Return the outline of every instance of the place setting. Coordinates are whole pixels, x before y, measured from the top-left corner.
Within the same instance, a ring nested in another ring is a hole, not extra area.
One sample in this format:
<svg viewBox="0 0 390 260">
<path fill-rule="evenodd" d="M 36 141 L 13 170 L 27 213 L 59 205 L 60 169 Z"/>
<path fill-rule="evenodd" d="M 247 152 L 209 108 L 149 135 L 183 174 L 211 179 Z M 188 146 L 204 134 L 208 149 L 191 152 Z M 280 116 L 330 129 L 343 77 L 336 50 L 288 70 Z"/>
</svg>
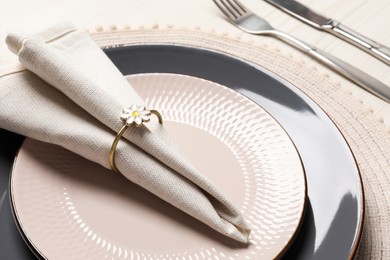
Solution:
<svg viewBox="0 0 390 260">
<path fill-rule="evenodd" d="M 1 166 L 0 253 L 6 259 L 325 259 L 350 259 L 367 254 L 362 248 L 371 234 L 372 203 L 381 201 L 383 190 L 375 190 L 374 183 L 389 181 L 384 172 L 388 169 L 386 128 L 375 122 L 369 110 L 326 75 L 269 46 L 213 31 L 160 26 L 88 31 L 70 22 L 60 22 L 37 33 L 13 31 L 7 35 L 6 45 L 20 63 L 0 68 L 0 99 L 3 108 L 0 113 Z M 326 68 L 383 102 L 387 103 L 390 96 L 386 84 L 351 64 L 279 31 L 274 35 L 270 26 L 264 34 L 284 38 Z M 263 30 L 257 23 L 261 17 L 237 0 L 215 0 L 213 6 L 220 17 L 246 31 Z M 386 63 L 386 46 L 370 41 L 375 48 L 364 50 L 382 63 Z M 292 0 L 283 10 L 292 13 Z M 356 33 L 338 22 L 339 27 L 351 33 Z M 286 5 L 285 1 L 272 1 L 278 5 Z"/>
</svg>

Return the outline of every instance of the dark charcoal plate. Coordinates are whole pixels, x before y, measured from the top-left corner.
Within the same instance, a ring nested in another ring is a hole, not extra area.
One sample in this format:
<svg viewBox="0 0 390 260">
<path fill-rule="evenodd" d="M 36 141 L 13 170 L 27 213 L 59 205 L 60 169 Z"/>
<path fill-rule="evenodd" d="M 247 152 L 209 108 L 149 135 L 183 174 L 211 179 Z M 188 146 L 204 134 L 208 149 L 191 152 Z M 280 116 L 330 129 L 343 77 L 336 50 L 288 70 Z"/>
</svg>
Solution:
<svg viewBox="0 0 390 260">
<path fill-rule="evenodd" d="M 283 258 L 288 259 L 346 259 L 354 256 L 360 238 L 364 214 L 364 195 L 358 168 L 348 145 L 338 129 L 320 107 L 294 86 L 262 68 L 234 57 L 208 50 L 170 45 L 144 45 L 140 46 L 127 46 L 105 49 L 106 53 L 124 75 L 140 73 L 173 73 L 189 75 L 213 81 L 236 90 L 259 104 L 278 120 L 288 133 L 297 147 L 303 161 L 307 175 L 308 197 L 306 212 L 301 228 L 295 240 Z M 2 130 L 0 130 L 0 191 L 2 195 L 0 202 L 0 259 L 30 259 L 34 256 L 28 251 L 13 221 L 8 199 L 8 178 L 16 150 L 20 144 L 21 137 Z"/>
</svg>

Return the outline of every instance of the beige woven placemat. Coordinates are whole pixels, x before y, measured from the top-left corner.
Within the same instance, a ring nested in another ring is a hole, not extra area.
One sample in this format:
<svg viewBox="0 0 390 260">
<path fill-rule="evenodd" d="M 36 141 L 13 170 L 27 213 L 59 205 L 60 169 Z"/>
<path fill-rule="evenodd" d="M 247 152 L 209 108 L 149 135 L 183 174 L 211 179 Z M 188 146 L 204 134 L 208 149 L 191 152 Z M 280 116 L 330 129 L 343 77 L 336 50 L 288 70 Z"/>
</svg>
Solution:
<svg viewBox="0 0 390 260">
<path fill-rule="evenodd" d="M 255 63 L 279 75 L 303 91 L 322 107 L 338 126 L 350 145 L 358 163 L 362 175 L 366 200 L 364 228 L 360 245 L 356 259 L 390 259 L 390 132 L 381 120 L 375 119 L 370 108 L 366 107 L 343 88 L 332 75 L 325 74 L 315 67 L 307 65 L 289 53 L 285 53 L 272 47 L 256 42 L 243 40 L 239 37 L 216 32 L 204 32 L 200 28 L 188 29 L 181 29 L 170 27 L 161 27 L 157 26 L 150 28 L 142 28 L 134 29 L 126 28 L 119 30 L 114 26 L 107 31 L 99 29 L 90 32 L 99 46 L 107 46 L 125 44 L 163 43 L 177 43 L 183 45 L 201 47 L 220 51 L 237 56 Z"/>
</svg>

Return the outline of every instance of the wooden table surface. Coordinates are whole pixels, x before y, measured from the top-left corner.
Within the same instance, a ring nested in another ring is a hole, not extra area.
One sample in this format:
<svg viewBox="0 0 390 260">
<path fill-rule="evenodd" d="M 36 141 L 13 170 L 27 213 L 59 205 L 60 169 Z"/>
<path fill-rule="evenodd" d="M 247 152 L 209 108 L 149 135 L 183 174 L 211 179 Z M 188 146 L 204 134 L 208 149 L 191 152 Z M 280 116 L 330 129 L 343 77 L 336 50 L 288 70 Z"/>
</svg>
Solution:
<svg viewBox="0 0 390 260">
<path fill-rule="evenodd" d="M 182 28 L 192 28 L 199 27 L 203 30 L 238 35 L 244 40 L 259 39 L 263 42 L 272 45 L 289 55 L 293 55 L 297 60 L 313 65 L 322 72 L 330 75 L 332 80 L 339 83 L 361 101 L 365 107 L 373 112 L 373 117 L 385 123 L 390 135 L 390 105 L 326 68 L 302 53 L 280 41 L 269 37 L 244 34 L 225 20 L 222 14 L 211 0 L 82 0 L 1 0 L 0 7 L 0 66 L 17 61 L 15 56 L 7 50 L 4 40 L 8 32 L 18 29 L 28 32 L 34 32 L 64 20 L 70 20 L 79 27 L 84 27 L 92 31 L 111 30 L 125 28 L 148 28 L 170 26 Z M 329 34 L 317 30 L 291 17 L 262 0 L 240 0 L 246 5 L 266 19 L 275 27 L 303 40 L 352 64 L 390 86 L 390 67 L 359 49 Z M 390 47 L 390 0 L 298 0 L 319 12 L 335 19 L 355 30 L 385 45 Z"/>
</svg>

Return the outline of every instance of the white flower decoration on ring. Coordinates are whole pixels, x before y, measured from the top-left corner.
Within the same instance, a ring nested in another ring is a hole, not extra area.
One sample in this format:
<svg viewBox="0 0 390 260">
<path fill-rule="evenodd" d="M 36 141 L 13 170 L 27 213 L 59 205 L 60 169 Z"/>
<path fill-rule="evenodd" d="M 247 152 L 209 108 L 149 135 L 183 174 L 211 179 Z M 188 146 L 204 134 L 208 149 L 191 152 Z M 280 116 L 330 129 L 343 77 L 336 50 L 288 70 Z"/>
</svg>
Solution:
<svg viewBox="0 0 390 260">
<path fill-rule="evenodd" d="M 145 106 L 131 105 L 131 106 L 123 108 L 122 113 L 120 118 L 125 122 L 127 126 L 134 124 L 138 127 L 140 127 L 144 122 L 148 122 L 150 121 L 151 111 L 147 110 Z"/>
<path fill-rule="evenodd" d="M 144 106 L 131 105 L 131 106 L 123 108 L 122 113 L 120 117 L 125 123 L 119 131 L 116 136 L 111 147 L 109 155 L 109 163 L 113 171 L 120 173 L 115 164 L 115 157 L 116 149 L 117 145 L 123 134 L 124 134 L 128 127 L 134 124 L 138 127 L 142 126 L 144 122 L 149 122 L 151 118 L 150 118 L 152 113 L 157 117 L 160 124 L 163 125 L 163 120 L 162 116 L 158 111 L 153 109 L 149 110 Z"/>
</svg>

